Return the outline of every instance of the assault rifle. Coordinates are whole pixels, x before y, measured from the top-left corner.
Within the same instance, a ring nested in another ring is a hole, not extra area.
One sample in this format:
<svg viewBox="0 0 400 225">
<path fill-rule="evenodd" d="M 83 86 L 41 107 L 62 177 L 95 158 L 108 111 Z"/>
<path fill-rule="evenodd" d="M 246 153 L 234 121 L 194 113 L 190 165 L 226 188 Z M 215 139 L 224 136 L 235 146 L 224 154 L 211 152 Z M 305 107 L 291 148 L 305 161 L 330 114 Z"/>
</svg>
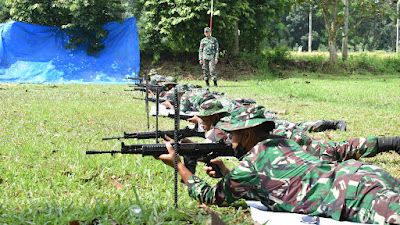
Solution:
<svg viewBox="0 0 400 225">
<path fill-rule="evenodd" d="M 242 99 L 238 98 L 233 100 L 243 105 L 247 105 L 256 104 L 256 101 L 252 99 Z"/>
<path fill-rule="evenodd" d="M 210 92 L 214 95 L 225 95 L 225 93 L 223 92 L 212 91 Z"/>
<path fill-rule="evenodd" d="M 156 92 L 158 88 L 159 92 L 166 91 L 168 90 L 168 87 L 164 86 L 156 85 L 149 85 L 146 90 L 146 87 L 136 87 L 135 86 L 134 91 L 138 91 L 147 92 L 145 91 L 149 90 L 153 92 Z"/>
<path fill-rule="evenodd" d="M 140 139 L 152 139 L 158 137 L 162 137 L 163 139 L 165 135 L 172 137 L 174 136 L 174 131 L 176 130 L 161 130 L 157 131 L 141 132 L 136 132 L 130 133 L 124 132 L 124 136 L 120 137 L 106 137 L 101 140 L 106 140 L 119 139 L 117 140 L 124 139 L 129 139 L 133 138 Z M 205 131 L 201 132 L 196 129 L 196 127 L 194 128 L 190 128 L 187 126 L 183 129 L 178 130 L 179 139 L 182 139 L 188 137 L 198 137 L 205 138 Z"/>
<path fill-rule="evenodd" d="M 222 177 L 223 175 L 216 164 L 210 163 L 210 160 L 217 157 L 227 157 L 231 156 L 234 157 L 239 158 L 245 154 L 233 149 L 231 144 L 223 143 L 225 142 L 221 141 L 217 143 L 179 143 L 178 146 L 179 146 L 177 154 L 184 156 L 188 156 L 204 162 L 209 166 L 213 167 L 216 172 L 216 177 Z M 158 156 L 162 154 L 169 154 L 165 144 L 147 144 L 125 145 L 122 141 L 121 146 L 121 150 L 102 151 L 90 150 L 86 151 L 86 154 L 111 154 L 113 155 L 117 153 L 126 154 L 140 154 L 143 156 Z M 176 143 L 172 143 L 175 148 Z"/>
<path fill-rule="evenodd" d="M 144 98 L 132 97 L 134 99 L 141 100 L 145 101 L 147 99 Z M 156 99 L 152 98 L 148 98 L 148 101 L 152 102 L 156 102 Z M 165 99 L 159 99 L 159 103 L 165 102 Z M 134 91 L 132 90 L 125 90 L 128 91 Z"/>
<path fill-rule="evenodd" d="M 140 82 L 141 83 L 145 83 L 146 79 L 148 81 L 150 81 L 149 77 L 127 77 L 127 79 L 136 80 Z"/>
</svg>

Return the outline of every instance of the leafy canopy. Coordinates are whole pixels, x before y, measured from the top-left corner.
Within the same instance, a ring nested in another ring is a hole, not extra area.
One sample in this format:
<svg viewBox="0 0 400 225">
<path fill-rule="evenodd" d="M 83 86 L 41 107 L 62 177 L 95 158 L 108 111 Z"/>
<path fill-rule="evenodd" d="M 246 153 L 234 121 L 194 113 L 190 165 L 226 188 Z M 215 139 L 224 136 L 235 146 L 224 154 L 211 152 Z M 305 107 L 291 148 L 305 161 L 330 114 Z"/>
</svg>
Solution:
<svg viewBox="0 0 400 225">
<path fill-rule="evenodd" d="M 108 32 L 103 29 L 104 24 L 111 21 L 122 21 L 122 13 L 125 11 L 124 6 L 119 0 L 38 0 L 34 1 L 28 0 L 0 0 L 5 1 L 3 7 L 0 7 L 0 21 L 11 20 L 50 26 L 58 26 L 66 30 L 71 37 L 70 41 L 66 47 L 72 49 L 82 45 L 88 45 L 87 52 L 95 55 L 105 47 L 100 41 L 107 36 Z"/>
</svg>

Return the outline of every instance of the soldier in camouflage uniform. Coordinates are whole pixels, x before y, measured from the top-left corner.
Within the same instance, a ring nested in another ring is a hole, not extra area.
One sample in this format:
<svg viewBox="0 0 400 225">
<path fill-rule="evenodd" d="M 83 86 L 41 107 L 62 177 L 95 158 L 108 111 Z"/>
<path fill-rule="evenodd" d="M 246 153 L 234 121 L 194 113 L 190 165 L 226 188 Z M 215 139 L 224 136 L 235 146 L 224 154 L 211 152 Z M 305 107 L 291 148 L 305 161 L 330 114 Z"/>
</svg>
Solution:
<svg viewBox="0 0 400 225">
<path fill-rule="evenodd" d="M 265 118 L 262 106 L 255 106 L 248 108 L 243 108 L 233 111 L 229 122 L 221 124 L 222 129 L 232 134 L 232 147 L 237 151 L 243 150 L 248 152 L 241 159 L 239 165 L 223 177 L 216 185 L 212 187 L 186 169 L 184 165 L 178 160 L 178 172 L 188 187 L 190 196 L 208 204 L 223 205 L 231 203 L 241 198 L 257 199 L 272 211 L 292 212 L 317 216 L 329 217 L 338 220 L 366 223 L 382 223 L 400 224 L 400 179 L 394 177 L 376 165 L 350 160 L 339 163 L 332 163 L 328 161 L 321 161 L 316 157 L 301 150 L 300 146 L 292 140 L 268 133 L 274 128 L 274 122 Z M 173 168 L 174 165 L 174 151 L 170 143 L 165 143 L 169 153 L 159 156 L 162 161 Z"/>
<path fill-rule="evenodd" d="M 214 99 L 215 97 L 209 90 L 205 89 L 196 89 L 192 91 L 188 91 L 183 94 L 180 100 L 180 111 L 186 112 L 187 111 L 199 111 L 199 108 L 201 104 L 205 101 L 209 99 Z"/>
<path fill-rule="evenodd" d="M 219 46 L 218 42 L 216 38 L 211 36 L 211 30 L 209 27 L 205 27 L 207 28 L 204 28 L 204 32 L 205 38 L 202 39 L 200 43 L 199 52 L 199 62 L 202 67 L 203 71 L 204 79 L 206 83 L 207 87 L 209 87 L 209 82 L 210 76 L 211 74 L 211 78 L 214 82 L 214 86 L 217 87 L 217 83 L 216 64 L 218 63 L 219 55 Z"/>
<path fill-rule="evenodd" d="M 326 141 L 322 139 L 310 137 L 306 132 L 307 127 L 287 126 L 278 122 L 279 126 L 272 131 L 272 134 L 283 136 L 293 140 L 302 147 L 302 150 L 315 156 L 320 158 L 322 160 L 327 160 L 333 162 L 340 162 L 351 159 L 357 159 L 376 156 L 379 152 L 385 152 L 391 150 L 395 150 L 400 154 L 400 138 L 398 137 L 379 138 L 372 136 L 357 138 L 353 138 L 338 142 Z M 221 122 L 229 120 L 231 110 L 223 105 L 216 99 L 206 101 L 200 106 L 199 115 L 198 115 L 203 121 L 203 127 L 206 132 L 206 142 L 211 143 L 215 143 L 221 140 L 225 142 L 231 142 L 231 138 L 230 134 L 225 132 L 220 128 Z M 216 158 L 215 162 L 220 163 Z M 308 123 L 313 125 L 313 122 Z M 274 119 L 275 125 L 277 124 Z M 210 169 L 210 167 L 204 169 Z"/>
<path fill-rule="evenodd" d="M 158 74 L 157 70 L 153 68 L 154 69 L 151 69 L 148 75 L 149 75 L 150 80 L 150 84 L 155 85 L 161 85 L 161 82 L 164 82 L 166 77 L 159 74 Z"/>
<path fill-rule="evenodd" d="M 180 111 L 184 112 L 191 111 L 198 111 L 199 109 L 200 104 L 209 99 L 215 98 L 215 96 L 207 89 L 195 89 L 191 91 L 185 91 L 177 89 L 179 93 L 180 105 Z M 173 108 L 173 106 L 170 101 L 167 100 L 161 104 L 169 108 Z"/>
<path fill-rule="evenodd" d="M 161 91 L 159 94 L 159 99 L 161 99 L 162 100 L 166 93 L 168 91 L 175 87 L 177 84 L 177 80 L 176 78 L 171 76 L 168 76 L 164 78 L 164 81 L 160 81 L 159 84 L 160 86 L 164 86 L 165 88 L 165 90 Z M 151 99 L 156 100 L 156 94 L 149 90 L 150 96 Z"/>
</svg>

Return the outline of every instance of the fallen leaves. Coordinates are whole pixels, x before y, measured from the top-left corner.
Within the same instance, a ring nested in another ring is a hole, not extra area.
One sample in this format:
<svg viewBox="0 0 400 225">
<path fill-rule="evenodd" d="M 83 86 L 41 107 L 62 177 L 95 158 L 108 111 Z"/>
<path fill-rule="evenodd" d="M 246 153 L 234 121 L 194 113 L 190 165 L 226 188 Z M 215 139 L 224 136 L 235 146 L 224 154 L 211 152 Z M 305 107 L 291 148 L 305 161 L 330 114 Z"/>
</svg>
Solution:
<svg viewBox="0 0 400 225">
<path fill-rule="evenodd" d="M 111 184 L 112 182 L 116 187 L 120 188 L 124 186 L 118 182 L 114 180 L 111 180 Z"/>
</svg>

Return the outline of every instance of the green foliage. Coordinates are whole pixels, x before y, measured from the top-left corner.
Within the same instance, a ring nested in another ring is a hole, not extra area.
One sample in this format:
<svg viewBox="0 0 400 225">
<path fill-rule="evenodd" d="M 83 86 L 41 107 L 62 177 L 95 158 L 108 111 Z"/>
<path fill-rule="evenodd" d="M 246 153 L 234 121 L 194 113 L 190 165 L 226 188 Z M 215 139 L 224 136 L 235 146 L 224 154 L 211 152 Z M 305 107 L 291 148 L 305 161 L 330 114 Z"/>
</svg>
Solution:
<svg viewBox="0 0 400 225">
<path fill-rule="evenodd" d="M 211 1 L 193 0 L 174 1 L 158 0 L 135 0 L 133 4 L 137 6 L 141 9 L 139 26 L 141 41 L 141 49 L 145 51 L 158 52 L 162 51 L 194 53 L 198 50 L 199 41 L 204 37 L 203 32 L 204 27 L 209 26 Z M 213 34 L 219 41 L 221 50 L 226 50 L 228 53 L 232 51 L 234 43 L 234 38 L 233 34 L 235 25 L 237 20 L 240 33 L 240 50 L 248 52 L 256 52 L 263 48 L 261 45 L 266 37 L 274 35 L 269 28 L 269 24 L 277 19 L 289 6 L 289 1 L 285 0 L 269 1 L 256 1 L 244 0 L 238 1 L 226 0 L 224 1 L 214 1 Z"/>
<path fill-rule="evenodd" d="M 65 47 L 74 49 L 79 46 L 87 46 L 87 53 L 95 55 L 105 47 L 101 42 L 109 33 L 102 28 L 104 24 L 111 21 L 122 21 L 122 14 L 125 10 L 120 0 L 73 0 L 69 1 L 51 0 L 40 0 L 36 1 L 22 0 L 17 1 L 11 0 L 5 0 L 5 7 L 1 9 L 0 17 L 1 21 L 5 21 L 9 19 L 17 21 L 52 26 L 58 26 L 66 30 L 71 36 L 70 42 Z"/>
</svg>

